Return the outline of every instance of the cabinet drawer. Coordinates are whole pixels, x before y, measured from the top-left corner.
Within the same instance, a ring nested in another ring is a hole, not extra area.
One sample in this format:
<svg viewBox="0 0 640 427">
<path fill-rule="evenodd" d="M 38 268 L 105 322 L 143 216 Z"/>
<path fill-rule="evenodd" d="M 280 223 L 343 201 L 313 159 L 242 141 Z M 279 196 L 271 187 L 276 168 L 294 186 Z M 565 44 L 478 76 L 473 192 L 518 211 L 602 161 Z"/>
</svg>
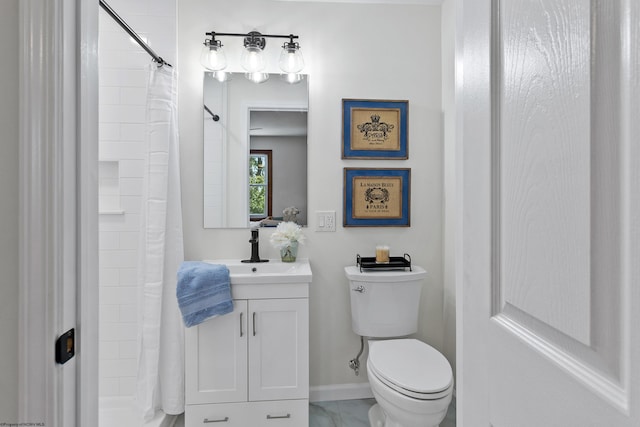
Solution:
<svg viewBox="0 0 640 427">
<path fill-rule="evenodd" d="M 308 400 L 291 400 L 213 404 L 187 405 L 185 412 L 185 427 L 289 427 L 304 427 L 308 426 L 309 417 L 308 413 L 309 407 Z"/>
<path fill-rule="evenodd" d="M 187 405 L 185 409 L 185 427 L 246 427 L 251 425 L 247 411 L 248 411 L 247 404 L 243 402 L 244 403 L 214 404 Z"/>
<path fill-rule="evenodd" d="M 249 413 L 251 415 L 250 426 L 282 426 L 301 427 L 308 426 L 309 418 L 309 405 L 308 400 L 290 400 L 272 401 L 250 402 L 251 408 Z"/>
</svg>

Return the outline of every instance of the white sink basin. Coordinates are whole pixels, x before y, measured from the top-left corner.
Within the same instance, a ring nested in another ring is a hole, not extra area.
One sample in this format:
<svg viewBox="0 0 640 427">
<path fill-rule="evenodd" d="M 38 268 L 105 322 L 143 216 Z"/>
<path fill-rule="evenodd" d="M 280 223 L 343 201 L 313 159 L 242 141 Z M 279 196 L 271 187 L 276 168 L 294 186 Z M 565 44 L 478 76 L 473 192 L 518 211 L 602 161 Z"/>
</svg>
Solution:
<svg viewBox="0 0 640 427">
<path fill-rule="evenodd" d="M 285 283 L 310 283 L 312 278 L 312 273 L 308 259 L 299 259 L 295 262 L 291 263 L 284 263 L 279 260 L 271 259 L 267 262 L 257 263 L 243 263 L 238 259 L 221 259 L 217 260 L 206 260 L 206 262 L 217 264 L 224 264 L 229 268 L 231 284 L 262 284 Z"/>
</svg>

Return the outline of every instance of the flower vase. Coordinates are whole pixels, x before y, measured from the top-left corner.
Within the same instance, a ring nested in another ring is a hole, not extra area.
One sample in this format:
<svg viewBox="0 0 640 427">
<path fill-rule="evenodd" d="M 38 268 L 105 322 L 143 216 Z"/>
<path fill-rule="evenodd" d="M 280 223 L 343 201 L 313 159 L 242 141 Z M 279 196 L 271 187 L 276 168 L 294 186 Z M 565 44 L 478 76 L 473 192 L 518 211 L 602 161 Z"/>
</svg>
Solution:
<svg viewBox="0 0 640 427">
<path fill-rule="evenodd" d="M 297 257 L 298 245 L 298 241 L 292 241 L 289 245 L 281 249 L 280 250 L 281 258 L 282 262 L 295 262 Z"/>
</svg>

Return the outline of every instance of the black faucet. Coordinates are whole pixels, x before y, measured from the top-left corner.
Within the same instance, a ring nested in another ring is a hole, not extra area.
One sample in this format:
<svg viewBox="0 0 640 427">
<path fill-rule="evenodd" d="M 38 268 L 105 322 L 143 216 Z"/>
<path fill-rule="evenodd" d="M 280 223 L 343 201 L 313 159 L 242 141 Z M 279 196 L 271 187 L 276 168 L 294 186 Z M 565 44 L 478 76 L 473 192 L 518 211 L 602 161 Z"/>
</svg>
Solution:
<svg viewBox="0 0 640 427">
<path fill-rule="evenodd" d="M 240 262 L 247 263 L 256 263 L 267 262 L 270 260 L 264 260 L 260 259 L 259 254 L 259 232 L 258 228 L 252 228 L 251 231 L 251 238 L 249 241 L 251 244 L 251 258 L 247 260 L 243 260 Z"/>
</svg>

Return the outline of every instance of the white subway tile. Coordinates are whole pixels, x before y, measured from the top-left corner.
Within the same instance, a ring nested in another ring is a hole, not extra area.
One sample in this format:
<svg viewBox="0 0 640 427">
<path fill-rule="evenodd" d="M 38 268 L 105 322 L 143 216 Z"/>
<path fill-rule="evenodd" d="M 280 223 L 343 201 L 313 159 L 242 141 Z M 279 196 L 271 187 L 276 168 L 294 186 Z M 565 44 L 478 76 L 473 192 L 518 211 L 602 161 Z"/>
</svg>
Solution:
<svg viewBox="0 0 640 427">
<path fill-rule="evenodd" d="M 151 17 L 148 21 L 148 23 L 151 27 L 147 29 L 148 32 L 172 35 L 176 31 L 177 25 L 174 10 L 165 10 L 164 11 L 162 7 L 158 7 L 158 13 Z M 162 46 L 168 50 L 172 49 L 170 45 L 168 46 Z M 163 0 L 155 0 L 154 3 L 156 2 L 160 3 Z M 158 32 L 157 29 L 162 27 L 162 31 Z M 174 0 L 168 0 L 168 2 L 174 2 Z"/>
<path fill-rule="evenodd" d="M 119 360 L 121 368 L 122 369 L 120 373 L 122 377 L 136 377 L 137 373 L 137 358 L 131 358 L 129 359 L 121 359 Z"/>
<path fill-rule="evenodd" d="M 120 269 L 127 268 L 135 268 L 138 262 L 137 251 L 129 250 L 105 250 L 100 252 L 100 261 L 99 259 L 100 268 L 109 268 L 113 269 L 116 268 Z"/>
<path fill-rule="evenodd" d="M 100 196 L 110 196 L 119 195 L 120 190 L 119 187 L 119 178 L 99 178 L 99 192 Z"/>
<path fill-rule="evenodd" d="M 128 376 L 135 377 L 137 372 L 136 359 L 115 359 L 113 360 L 106 360 L 102 363 L 100 365 L 99 369 L 101 377 L 107 378 L 120 377 L 124 377 Z"/>
<path fill-rule="evenodd" d="M 146 108 L 146 88 L 137 88 L 127 87 L 121 89 L 121 103 L 124 105 L 135 105 L 142 106 Z"/>
<path fill-rule="evenodd" d="M 139 244 L 139 240 L 140 236 L 139 232 L 125 232 L 119 233 L 119 241 L 120 249 L 124 249 L 133 250 L 137 251 Z"/>
<path fill-rule="evenodd" d="M 117 269 L 121 266 L 119 265 L 120 261 L 120 257 L 119 250 L 101 250 L 99 253 L 99 267 L 101 270 L 108 269 Z"/>
<path fill-rule="evenodd" d="M 144 142 L 146 135 L 146 124 L 136 124 L 126 123 L 121 125 L 121 133 L 123 141 L 129 141 Z M 139 158 L 145 158 L 143 156 Z"/>
<path fill-rule="evenodd" d="M 135 341 L 137 338 L 137 327 L 135 323 L 114 323 L 110 324 L 100 325 L 100 331 L 101 335 L 100 340 L 102 342 L 113 341 L 115 346 L 118 347 L 117 342 L 124 341 Z"/>
<path fill-rule="evenodd" d="M 149 55 L 144 51 L 133 46 L 128 46 L 125 44 L 116 43 L 112 49 L 104 49 L 100 51 L 100 70 L 114 69 L 125 70 L 138 70 L 143 69 L 149 64 Z"/>
<path fill-rule="evenodd" d="M 120 273 L 120 285 L 129 287 L 133 286 L 137 286 L 138 278 L 138 269 L 136 264 L 136 268 L 121 269 L 119 273 Z"/>
<path fill-rule="evenodd" d="M 99 210 L 100 214 L 106 213 L 110 214 L 112 212 L 119 211 L 121 210 L 120 201 L 120 195 L 109 195 L 111 196 L 103 195 L 99 195 Z"/>
<path fill-rule="evenodd" d="M 134 105 L 103 105 L 99 107 L 100 122 L 105 123 L 144 123 L 146 119 L 146 109 L 144 106 Z"/>
<path fill-rule="evenodd" d="M 102 54 L 109 51 L 120 50 L 135 49 L 136 45 L 132 42 L 132 38 L 119 27 L 113 27 L 113 31 L 100 31 L 99 36 L 99 68 L 102 69 L 116 66 L 119 64 L 104 60 Z M 102 75 L 100 75 L 100 79 L 102 80 Z"/>
<path fill-rule="evenodd" d="M 129 0 L 110 0 L 109 4 L 110 4 L 113 9 L 122 16 L 125 13 L 128 18 L 133 15 L 150 13 L 149 2 L 142 0 L 133 1 Z"/>
<path fill-rule="evenodd" d="M 116 349 L 116 355 L 118 352 L 118 342 L 121 338 L 120 337 L 120 331 L 122 327 L 120 323 L 103 323 L 99 325 L 99 333 L 100 341 L 99 345 L 100 349 L 100 352 L 106 351 L 107 347 L 113 348 L 114 346 Z M 111 357 L 111 359 L 118 358 L 116 357 Z"/>
<path fill-rule="evenodd" d="M 175 61 L 171 54 L 175 49 L 176 42 L 175 41 L 175 36 L 169 32 L 165 33 L 160 33 L 154 34 L 149 36 L 150 44 L 156 52 L 160 52 L 165 51 L 164 55 L 160 53 L 158 54 L 171 63 L 171 61 Z"/>
<path fill-rule="evenodd" d="M 120 183 L 121 186 L 120 191 L 121 196 L 139 196 L 142 194 L 143 178 L 121 178 Z"/>
<path fill-rule="evenodd" d="M 120 87 L 114 86 L 99 86 L 99 105 L 120 104 L 121 102 L 121 91 Z"/>
<path fill-rule="evenodd" d="M 134 376 L 130 377 L 119 377 L 119 397 L 135 396 L 137 389 L 137 378 Z"/>
<path fill-rule="evenodd" d="M 119 347 L 117 342 L 110 341 L 100 340 L 99 345 L 99 361 L 119 359 L 120 358 Z M 100 332 L 102 335 L 102 330 L 103 326 L 101 324 L 100 328 Z"/>
<path fill-rule="evenodd" d="M 146 87 L 148 75 L 148 71 L 145 69 L 112 69 L 104 67 L 100 69 L 100 85 L 105 86 L 137 87 L 141 88 Z"/>
<path fill-rule="evenodd" d="M 175 20 L 176 10 L 176 0 L 154 0 L 150 3 L 154 6 L 150 9 L 154 15 L 162 15 L 160 16 L 168 15 L 174 17 L 173 19 Z"/>
<path fill-rule="evenodd" d="M 122 209 L 128 214 L 140 214 L 142 207 L 142 200 L 141 196 L 131 196 L 121 195 L 120 201 Z"/>
<path fill-rule="evenodd" d="M 112 286 L 120 284 L 120 273 L 118 269 L 103 268 L 105 269 L 99 269 L 99 286 Z"/>
<path fill-rule="evenodd" d="M 115 397 L 119 395 L 119 378 L 108 378 L 101 375 L 99 379 L 99 396 L 104 397 Z"/>
<path fill-rule="evenodd" d="M 101 303 L 99 309 L 99 324 L 108 323 L 115 323 L 120 322 L 120 305 L 111 304 L 107 304 Z"/>
<path fill-rule="evenodd" d="M 137 358 L 137 341 L 130 340 L 132 341 L 123 341 L 119 342 L 119 358 L 125 359 L 128 358 Z"/>
<path fill-rule="evenodd" d="M 125 159 L 120 162 L 120 178 L 142 178 L 144 175 L 144 169 L 145 161 L 141 159 L 140 160 L 134 159 Z"/>
<path fill-rule="evenodd" d="M 100 140 L 99 144 L 101 145 L 105 142 L 110 141 L 120 141 L 120 133 L 121 123 L 99 123 L 99 140 Z"/>
<path fill-rule="evenodd" d="M 115 233 L 111 233 L 99 232 L 99 250 L 111 250 L 120 248 L 120 236 Z"/>
<path fill-rule="evenodd" d="M 123 139 L 121 142 L 106 142 L 99 145 L 99 156 L 101 160 L 110 160 L 117 159 L 115 160 L 132 159 L 145 159 L 145 146 L 143 142 L 135 141 L 128 141 Z"/>
<path fill-rule="evenodd" d="M 136 323 L 138 320 L 138 313 L 137 304 L 132 304 L 123 304 L 119 306 L 119 318 L 120 322 Z"/>
<path fill-rule="evenodd" d="M 131 226 L 131 224 L 127 224 L 127 215 L 105 215 L 99 217 L 99 232 L 117 232 L 125 230 L 127 226 Z"/>
<path fill-rule="evenodd" d="M 101 216 L 99 226 L 99 231 L 137 231 L 140 226 L 140 216 L 137 214 L 133 214 L 127 213 L 124 215 L 115 215 Z"/>
<path fill-rule="evenodd" d="M 117 287 L 104 287 L 99 289 L 99 296 L 101 304 L 114 304 L 119 305 L 126 304 L 130 304 L 137 299 L 137 289 L 134 287 L 127 287 L 119 286 Z"/>
</svg>

